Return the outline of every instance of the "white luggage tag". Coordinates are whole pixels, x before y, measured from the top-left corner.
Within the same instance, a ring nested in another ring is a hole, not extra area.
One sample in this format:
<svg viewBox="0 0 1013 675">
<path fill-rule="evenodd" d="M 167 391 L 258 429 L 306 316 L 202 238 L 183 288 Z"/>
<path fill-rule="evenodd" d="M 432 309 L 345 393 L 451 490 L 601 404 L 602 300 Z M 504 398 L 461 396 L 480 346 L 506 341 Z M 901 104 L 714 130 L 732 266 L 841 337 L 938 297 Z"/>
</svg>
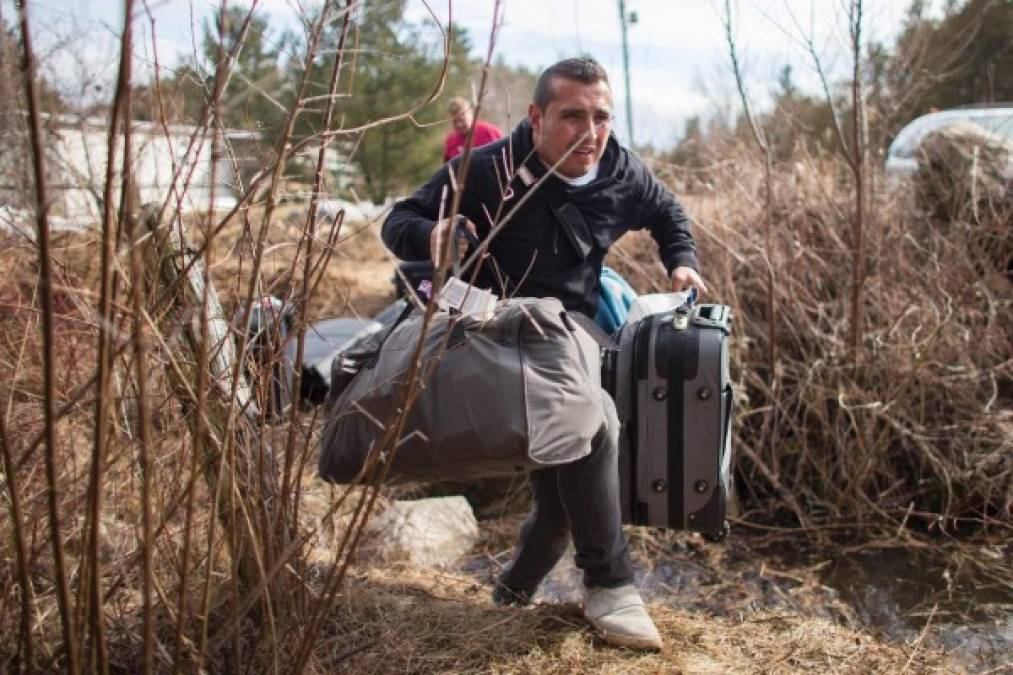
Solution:
<svg viewBox="0 0 1013 675">
<path fill-rule="evenodd" d="M 437 298 L 437 306 L 444 311 L 456 310 L 465 316 L 472 316 L 481 321 L 492 319 L 498 297 L 492 293 L 473 286 L 461 280 L 461 264 L 459 252 L 456 245 L 452 249 L 452 275 L 444 283 Z M 478 247 L 478 238 L 468 230 L 463 215 L 455 216 L 454 237 L 466 239 L 471 247 Z"/>
<path fill-rule="evenodd" d="M 460 311 L 462 315 L 472 316 L 481 321 L 492 319 L 497 299 L 494 294 L 470 285 L 455 277 L 450 277 L 444 284 L 437 299 L 437 303 L 440 308 L 447 311 L 454 309 Z"/>
</svg>

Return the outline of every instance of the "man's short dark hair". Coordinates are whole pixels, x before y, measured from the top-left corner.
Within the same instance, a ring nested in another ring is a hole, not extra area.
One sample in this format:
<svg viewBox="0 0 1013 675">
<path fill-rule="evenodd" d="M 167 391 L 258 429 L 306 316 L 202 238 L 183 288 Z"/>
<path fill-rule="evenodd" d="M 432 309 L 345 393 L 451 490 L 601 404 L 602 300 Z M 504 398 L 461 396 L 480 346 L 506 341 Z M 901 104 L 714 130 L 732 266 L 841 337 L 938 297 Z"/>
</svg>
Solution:
<svg viewBox="0 0 1013 675">
<path fill-rule="evenodd" d="M 533 102 L 539 109 L 544 111 L 552 98 L 552 86 L 554 78 L 565 78 L 589 85 L 603 82 L 607 85 L 609 84 L 607 74 L 602 65 L 592 58 L 569 58 L 558 62 L 547 69 L 539 76 L 535 88 Z"/>
</svg>

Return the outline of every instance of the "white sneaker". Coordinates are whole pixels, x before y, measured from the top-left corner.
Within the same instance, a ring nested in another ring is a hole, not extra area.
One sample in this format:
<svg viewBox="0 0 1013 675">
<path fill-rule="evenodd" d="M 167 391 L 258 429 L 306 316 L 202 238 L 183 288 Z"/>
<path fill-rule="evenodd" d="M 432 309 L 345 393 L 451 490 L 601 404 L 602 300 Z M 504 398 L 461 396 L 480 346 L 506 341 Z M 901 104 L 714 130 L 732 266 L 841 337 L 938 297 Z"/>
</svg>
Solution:
<svg viewBox="0 0 1013 675">
<path fill-rule="evenodd" d="M 661 636 L 645 608 L 645 604 L 634 584 L 627 584 L 614 588 L 593 587 L 585 589 L 584 614 L 605 641 L 617 646 L 648 650 L 660 650 L 662 646 Z"/>
</svg>

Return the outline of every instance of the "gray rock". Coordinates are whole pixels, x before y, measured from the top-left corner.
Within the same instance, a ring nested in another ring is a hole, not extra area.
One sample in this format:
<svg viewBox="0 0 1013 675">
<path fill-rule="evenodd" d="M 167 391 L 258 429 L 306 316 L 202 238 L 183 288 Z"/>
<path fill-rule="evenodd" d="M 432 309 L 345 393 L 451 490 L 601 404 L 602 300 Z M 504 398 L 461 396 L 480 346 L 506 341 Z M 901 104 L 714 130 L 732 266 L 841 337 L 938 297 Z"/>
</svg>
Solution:
<svg viewBox="0 0 1013 675">
<path fill-rule="evenodd" d="M 450 565 L 469 552 L 479 538 L 477 522 L 471 507 L 464 497 L 454 496 L 407 501 L 393 501 L 387 508 L 372 519 L 367 527 L 376 555 L 384 559 L 407 561 L 416 566 L 431 567 Z"/>
</svg>

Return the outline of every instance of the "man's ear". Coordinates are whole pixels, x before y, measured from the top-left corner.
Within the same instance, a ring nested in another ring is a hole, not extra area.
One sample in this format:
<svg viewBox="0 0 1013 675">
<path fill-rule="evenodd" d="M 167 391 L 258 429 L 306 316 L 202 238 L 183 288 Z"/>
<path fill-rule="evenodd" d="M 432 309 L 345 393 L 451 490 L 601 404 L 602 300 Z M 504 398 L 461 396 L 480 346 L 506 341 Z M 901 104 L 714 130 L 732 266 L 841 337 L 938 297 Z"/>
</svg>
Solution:
<svg viewBox="0 0 1013 675">
<path fill-rule="evenodd" d="M 528 111 L 528 116 L 535 138 L 536 143 L 540 136 L 541 129 L 542 113 L 541 109 L 534 103 L 530 103 Z"/>
</svg>

